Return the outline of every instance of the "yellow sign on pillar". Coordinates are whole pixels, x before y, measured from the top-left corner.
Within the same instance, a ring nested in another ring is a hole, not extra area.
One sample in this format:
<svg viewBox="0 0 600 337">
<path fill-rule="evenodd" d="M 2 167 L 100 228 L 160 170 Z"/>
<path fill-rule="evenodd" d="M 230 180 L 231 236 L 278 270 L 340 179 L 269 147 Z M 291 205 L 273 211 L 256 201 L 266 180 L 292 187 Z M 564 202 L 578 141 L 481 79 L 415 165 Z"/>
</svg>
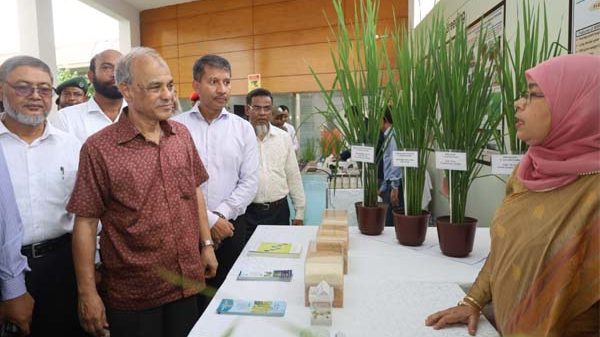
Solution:
<svg viewBox="0 0 600 337">
<path fill-rule="evenodd" d="M 248 77 L 248 92 L 249 92 L 257 88 L 261 87 L 261 75 L 259 74 L 249 74 Z"/>
</svg>

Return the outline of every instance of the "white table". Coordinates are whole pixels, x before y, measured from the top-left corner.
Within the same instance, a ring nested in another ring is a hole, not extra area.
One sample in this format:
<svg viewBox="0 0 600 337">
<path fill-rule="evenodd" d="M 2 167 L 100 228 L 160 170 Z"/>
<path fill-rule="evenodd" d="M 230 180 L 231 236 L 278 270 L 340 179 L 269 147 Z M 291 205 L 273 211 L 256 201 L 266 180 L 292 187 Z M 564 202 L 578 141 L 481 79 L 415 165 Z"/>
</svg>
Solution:
<svg viewBox="0 0 600 337">
<path fill-rule="evenodd" d="M 366 236 L 359 233 L 357 227 L 350 227 L 349 269 L 344 279 L 344 307 L 333 309 L 333 326 L 325 328 L 332 334 L 341 330 L 346 337 L 427 336 L 468 336 L 466 326 L 458 326 L 436 331 L 423 325 L 427 314 L 455 305 L 464 295 L 458 284 L 473 282 L 482 266 L 489 249 L 489 232 L 487 228 L 477 228 L 475 249 L 468 259 L 447 258 L 440 253 L 435 228 L 430 227 L 424 245 L 414 249 L 397 244 L 393 227 L 386 227 L 383 234 L 378 236 Z M 230 328 L 234 328 L 232 336 L 301 336 L 299 329 L 310 329 L 309 308 L 304 306 L 304 261 L 309 241 L 316 237 L 317 227 L 259 226 L 233 267 L 224 283 L 190 333 L 189 337 L 221 337 Z M 284 317 L 233 316 L 216 314 L 216 309 L 222 298 L 287 301 L 287 310 Z M 247 256 L 247 247 L 262 241 L 289 242 L 304 245 L 301 257 L 297 259 Z M 239 271 L 254 268 L 277 269 L 293 269 L 292 282 L 242 281 L 235 280 Z M 500 336 L 483 316 L 479 324 L 477 336 Z"/>
</svg>

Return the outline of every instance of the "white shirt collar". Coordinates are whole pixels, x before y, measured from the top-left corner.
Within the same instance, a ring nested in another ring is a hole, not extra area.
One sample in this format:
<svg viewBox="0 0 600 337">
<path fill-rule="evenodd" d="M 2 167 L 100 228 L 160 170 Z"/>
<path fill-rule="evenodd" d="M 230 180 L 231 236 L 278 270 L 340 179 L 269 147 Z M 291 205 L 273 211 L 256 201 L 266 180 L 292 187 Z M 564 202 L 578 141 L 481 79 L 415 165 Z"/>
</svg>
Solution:
<svg viewBox="0 0 600 337">
<path fill-rule="evenodd" d="M 87 104 L 87 109 L 86 109 L 88 113 L 100 113 L 104 114 L 104 113 L 93 96 L 84 104 Z M 116 122 L 119 118 L 124 108 L 127 107 L 127 102 L 123 98 L 119 114 L 115 120 Z"/>
<path fill-rule="evenodd" d="M 388 127 L 384 132 L 384 136 L 386 136 L 393 130 L 392 126 Z"/>
<path fill-rule="evenodd" d="M 191 110 L 191 114 L 204 121 L 206 121 L 206 120 L 199 110 L 199 104 L 195 104 L 192 108 Z M 213 121 L 223 118 L 229 118 L 230 113 L 224 108 L 223 108 L 219 114 Z"/>
<path fill-rule="evenodd" d="M 60 131 L 56 128 L 46 119 L 44 123 L 45 123 L 45 127 L 42 135 L 34 141 L 43 140 L 47 138 L 51 135 L 56 135 L 60 133 Z M 9 134 L 20 139 L 17 135 L 10 131 L 5 125 L 2 120 L 3 119 L 2 117 L 4 113 L 0 113 L 0 135 L 5 134 Z"/>
</svg>

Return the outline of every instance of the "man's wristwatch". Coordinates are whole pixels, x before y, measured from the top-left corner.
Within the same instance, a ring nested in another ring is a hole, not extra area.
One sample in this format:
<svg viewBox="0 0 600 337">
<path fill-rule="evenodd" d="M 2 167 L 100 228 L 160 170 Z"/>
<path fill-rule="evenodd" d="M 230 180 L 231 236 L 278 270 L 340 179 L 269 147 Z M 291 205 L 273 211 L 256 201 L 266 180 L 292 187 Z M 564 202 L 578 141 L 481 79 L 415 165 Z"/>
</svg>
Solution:
<svg viewBox="0 0 600 337">
<path fill-rule="evenodd" d="M 212 246 L 214 248 L 215 245 L 213 241 L 209 239 L 207 240 L 201 240 L 200 243 L 200 247 L 203 248 L 207 247 L 208 246 Z"/>
<path fill-rule="evenodd" d="M 227 220 L 225 216 L 221 213 L 216 211 L 212 211 L 212 213 L 216 215 L 222 219 Z"/>
</svg>

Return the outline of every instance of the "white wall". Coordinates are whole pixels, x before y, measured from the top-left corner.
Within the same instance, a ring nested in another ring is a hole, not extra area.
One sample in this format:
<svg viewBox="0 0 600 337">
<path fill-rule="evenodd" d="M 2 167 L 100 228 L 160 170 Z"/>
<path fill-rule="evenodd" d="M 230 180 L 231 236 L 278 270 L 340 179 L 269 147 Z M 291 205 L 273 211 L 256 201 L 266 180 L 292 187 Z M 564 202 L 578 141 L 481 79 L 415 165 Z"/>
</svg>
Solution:
<svg viewBox="0 0 600 337">
<path fill-rule="evenodd" d="M 140 45 L 140 20 L 139 22 L 140 11 L 131 5 L 121 0 L 79 0 L 119 20 L 119 43 L 120 47 L 119 50 L 124 54 L 130 51 L 131 48 Z"/>
<path fill-rule="evenodd" d="M 505 183 L 493 176 L 476 179 L 469 192 L 466 215 L 477 218 L 480 226 L 488 227 L 492 219 L 495 210 L 502 200 L 505 192 Z M 497 0 L 441 0 L 428 17 L 419 24 L 418 29 L 431 24 L 433 13 L 440 8 L 447 23 L 453 20 L 458 15 L 464 11 L 467 25 L 474 21 L 501 2 Z M 554 41 L 558 35 L 558 31 L 561 30 L 561 36 L 560 43 L 568 48 L 569 1 L 563 0 L 550 0 L 546 5 L 550 41 Z M 435 169 L 435 159 L 432 154 L 428 168 L 432 176 L 434 187 L 432 206 L 433 216 L 440 216 L 449 214 L 448 201 L 440 192 L 441 180 L 444 172 Z M 505 34 L 510 42 L 514 41 L 516 33 L 516 20 L 519 16 L 523 0 L 505 0 Z M 531 0 L 531 5 L 543 7 L 544 0 Z M 490 175 L 490 169 L 487 165 L 481 171 L 480 175 Z M 507 180 L 509 176 L 503 176 L 500 178 Z"/>
</svg>

